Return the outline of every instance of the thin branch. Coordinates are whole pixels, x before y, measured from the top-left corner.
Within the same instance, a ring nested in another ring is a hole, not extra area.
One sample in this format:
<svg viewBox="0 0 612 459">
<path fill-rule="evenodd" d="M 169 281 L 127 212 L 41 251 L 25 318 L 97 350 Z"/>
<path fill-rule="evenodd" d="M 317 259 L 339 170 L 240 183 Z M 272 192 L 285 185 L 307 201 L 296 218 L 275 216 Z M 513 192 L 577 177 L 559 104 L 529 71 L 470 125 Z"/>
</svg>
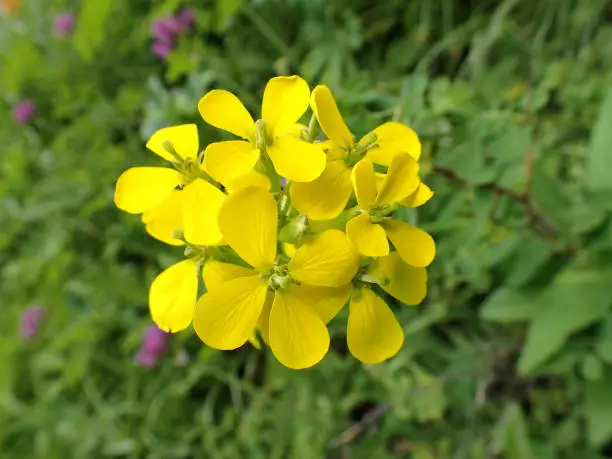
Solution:
<svg viewBox="0 0 612 459">
<path fill-rule="evenodd" d="M 333 449 L 347 445 L 351 443 L 364 432 L 373 424 L 379 420 L 390 408 L 390 406 L 385 404 L 377 404 L 363 416 L 361 420 L 353 424 L 338 436 L 330 441 L 329 447 Z"/>
<path fill-rule="evenodd" d="M 487 184 L 478 185 L 477 188 L 490 189 L 498 195 L 506 196 L 524 208 L 528 218 L 533 228 L 543 236 L 549 239 L 556 239 L 558 236 L 558 232 L 554 224 L 541 213 L 536 203 L 531 199 L 529 195 L 521 194 L 511 190 L 502 187 L 494 183 L 485 183 Z M 471 186 L 469 182 L 455 174 L 452 170 L 438 166 L 434 166 L 433 170 L 440 175 L 448 180 L 455 182 L 464 186 Z"/>
</svg>

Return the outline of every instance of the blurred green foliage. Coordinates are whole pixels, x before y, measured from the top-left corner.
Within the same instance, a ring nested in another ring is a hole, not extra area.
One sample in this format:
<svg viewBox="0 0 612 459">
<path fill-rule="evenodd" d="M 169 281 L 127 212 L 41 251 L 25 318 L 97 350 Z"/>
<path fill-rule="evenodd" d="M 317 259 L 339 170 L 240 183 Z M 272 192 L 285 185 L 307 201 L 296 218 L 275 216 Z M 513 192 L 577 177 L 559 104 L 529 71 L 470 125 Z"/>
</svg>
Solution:
<svg viewBox="0 0 612 459">
<path fill-rule="evenodd" d="M 0 322 L 0 449 L 2 458 L 124 457 L 129 458 L 247 458 L 582 459 L 612 457 L 612 24 L 612 2 L 605 0 L 387 0 L 299 0 L 113 1 L 23 0 L 16 16 L 0 15 L 0 292 L 3 318 Z M 175 336 L 166 357 L 153 369 L 141 369 L 132 362 L 143 330 L 148 324 L 147 289 L 157 272 L 181 257 L 181 249 L 166 247 L 146 236 L 138 219 L 113 208 L 113 183 L 125 168 L 157 161 L 144 147 L 144 139 L 160 126 L 197 121 L 204 141 L 219 140 L 219 133 L 200 122 L 196 100 L 213 86 L 233 90 L 254 112 L 269 77 L 293 72 L 303 75 L 312 86 L 321 81 L 332 87 L 352 131 L 358 136 L 386 120 L 402 121 L 417 130 L 424 144 L 423 172 L 436 195 L 424 209 L 402 215 L 435 235 L 439 255 L 430 270 L 430 294 L 422 307 L 394 306 L 408 338 L 400 355 L 381 365 L 363 366 L 346 353 L 344 316 L 332 322 L 333 350 L 316 368 L 296 373 L 281 366 L 267 352 L 246 348 L 225 354 L 205 348 L 190 330 Z M 197 24 L 164 62 L 149 52 L 151 21 L 186 6 L 197 11 Z M 34 303 L 48 309 L 40 335 L 28 342 L 18 336 L 20 311 Z M 11 120 L 11 108 L 25 97 L 35 100 L 38 109 L 31 123 L 20 127 Z M 53 35 L 53 17 L 66 9 L 77 14 L 75 33 L 63 40 Z"/>
</svg>

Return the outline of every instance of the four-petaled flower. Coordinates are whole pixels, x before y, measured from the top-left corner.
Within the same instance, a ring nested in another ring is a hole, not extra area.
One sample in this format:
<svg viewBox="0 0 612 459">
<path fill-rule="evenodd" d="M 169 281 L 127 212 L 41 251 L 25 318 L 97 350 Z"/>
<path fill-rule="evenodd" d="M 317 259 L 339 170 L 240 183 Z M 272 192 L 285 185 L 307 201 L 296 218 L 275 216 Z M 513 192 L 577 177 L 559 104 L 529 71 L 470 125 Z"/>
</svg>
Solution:
<svg viewBox="0 0 612 459">
<path fill-rule="evenodd" d="M 435 254 L 435 244 L 432 237 L 426 232 L 414 226 L 391 217 L 405 199 L 417 190 L 420 182 L 418 175 L 418 164 L 409 154 L 399 154 L 392 159 L 388 172 L 379 182 L 381 188 L 377 188 L 377 180 L 372 161 L 368 158 L 361 159 L 354 167 L 351 177 L 361 213 L 348 221 L 346 225 L 346 233 L 357 250 L 364 256 L 379 257 L 389 254 L 389 246 L 387 238 L 392 242 L 403 261 L 412 266 L 419 267 L 426 267 L 433 261 Z"/>
<path fill-rule="evenodd" d="M 260 337 L 282 364 L 293 369 L 308 368 L 321 360 L 329 350 L 330 339 L 327 324 L 348 303 L 347 343 L 352 355 L 366 363 L 378 363 L 395 355 L 403 345 L 404 333 L 391 309 L 376 292 L 382 290 L 407 305 L 419 304 L 427 294 L 427 267 L 435 256 L 435 243 L 428 233 L 396 218 L 400 206 L 417 207 L 428 201 L 434 193 L 419 178 L 420 141 L 411 129 L 399 123 L 385 123 L 356 142 L 347 128 L 328 87 L 318 85 L 311 95 L 307 83 L 298 76 L 272 78 L 265 88 L 261 119 L 255 121 L 234 94 L 223 90 L 212 90 L 199 101 L 198 108 L 205 121 L 244 139 L 210 143 L 204 151 L 203 165 L 198 155 L 199 143 L 195 125 L 175 126 L 157 131 L 146 144 L 150 150 L 172 163 L 174 168 L 138 167 L 127 170 L 118 180 L 114 199 L 119 208 L 140 215 L 148 233 L 171 245 L 186 245 L 184 259 L 162 271 L 150 285 L 149 306 L 154 323 L 165 332 L 177 332 L 193 324 L 198 337 L 209 346 L 221 350 L 236 349 L 248 341 L 259 349 Z M 308 128 L 297 123 L 309 105 L 328 140 L 317 142 L 314 116 Z M 207 290 L 198 300 L 198 288 L 200 271 Z M 347 206 L 354 192 L 357 205 Z M 318 223 L 312 220 L 332 220 Z"/>
<path fill-rule="evenodd" d="M 199 165 L 197 156 L 199 146 L 197 128 L 194 123 L 161 129 L 154 133 L 146 145 L 148 149 L 173 164 L 175 168 L 153 167 L 133 167 L 124 172 L 119 178 L 116 185 L 115 200 L 117 207 L 129 213 L 141 214 L 149 232 L 159 239 L 170 244 L 179 245 L 184 243 L 175 237 L 172 231 L 182 228 L 186 242 L 199 245 L 219 245 L 223 239 L 216 222 L 218 211 L 226 195 L 220 189 L 206 180 L 207 175 Z"/>
<path fill-rule="evenodd" d="M 248 188 L 229 196 L 223 204 L 219 214 L 219 225 L 227 243 L 249 266 L 244 267 L 214 261 L 203 268 L 204 280 L 208 290 L 198 301 L 194 314 L 194 329 L 203 342 L 216 349 L 234 349 L 243 345 L 252 335 L 258 324 L 264 340 L 268 342 L 274 354 L 281 363 L 294 369 L 310 367 L 320 361 L 328 351 L 330 338 L 325 322 L 329 310 L 339 310 L 345 303 L 352 279 L 358 271 L 361 257 L 355 252 L 345 234 L 337 230 L 328 230 L 298 248 L 290 261 L 277 253 L 277 210 L 275 200 L 269 192 L 255 188 Z"/>
<path fill-rule="evenodd" d="M 199 102 L 198 107 L 201 115 L 207 123 L 224 130 L 244 139 L 210 143 L 205 151 L 205 167 L 212 177 L 221 182 L 243 175 L 253 169 L 260 158 L 264 161 L 270 160 L 279 175 L 296 182 L 309 182 L 319 177 L 325 168 L 326 158 L 324 151 L 318 146 L 299 139 L 295 136 L 294 126 L 308 107 L 310 96 L 308 84 L 298 76 L 272 78 L 265 87 L 261 112 L 262 118 L 255 122 L 249 113 L 237 97 L 229 91 L 221 90 L 211 90 Z"/>
<path fill-rule="evenodd" d="M 308 183 L 294 183 L 291 188 L 291 199 L 294 206 L 303 214 L 312 220 L 329 220 L 340 214 L 345 207 L 352 193 L 351 182 L 351 167 L 365 156 L 375 163 L 385 166 L 389 166 L 393 157 L 403 151 L 418 160 L 421 154 L 421 145 L 415 131 L 400 123 L 388 121 L 356 141 L 343 120 L 331 91 L 324 85 L 318 85 L 313 90 L 310 104 L 323 131 L 329 140 L 322 144 L 327 151 L 328 160 L 326 168 L 317 179 Z"/>
</svg>

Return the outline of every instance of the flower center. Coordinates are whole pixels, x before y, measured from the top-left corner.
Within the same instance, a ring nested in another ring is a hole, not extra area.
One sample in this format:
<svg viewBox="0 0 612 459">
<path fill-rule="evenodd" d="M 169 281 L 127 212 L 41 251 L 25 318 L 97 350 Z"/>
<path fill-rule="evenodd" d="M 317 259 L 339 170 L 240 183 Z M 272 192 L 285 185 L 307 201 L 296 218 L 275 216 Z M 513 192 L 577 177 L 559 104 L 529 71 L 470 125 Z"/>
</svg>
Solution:
<svg viewBox="0 0 612 459">
<path fill-rule="evenodd" d="M 293 281 L 289 272 L 287 264 L 275 264 L 270 270 L 261 277 L 267 277 L 268 285 L 271 290 L 276 291 L 288 287 Z"/>
<path fill-rule="evenodd" d="M 354 166 L 357 162 L 361 160 L 370 149 L 377 148 L 378 146 L 377 142 L 378 140 L 377 134 L 371 131 L 361 142 L 351 145 L 353 146 L 349 147 L 345 161 L 348 167 Z"/>
<path fill-rule="evenodd" d="M 272 138 L 271 133 L 268 132 L 268 128 L 264 119 L 258 119 L 255 123 L 255 144 L 256 146 L 262 154 L 266 151 L 266 147 L 272 143 Z"/>
<path fill-rule="evenodd" d="M 393 204 L 384 204 L 373 209 L 369 213 L 370 219 L 370 223 L 376 224 L 381 222 L 388 218 L 399 208 L 399 204 L 395 203 Z"/>
<path fill-rule="evenodd" d="M 199 166 L 197 159 L 189 157 L 187 159 L 180 156 L 170 141 L 166 140 L 162 144 L 163 148 L 173 157 L 171 161 L 175 169 L 183 175 L 183 179 L 181 185 L 185 186 L 199 178 L 207 181 L 217 187 L 221 189 L 219 185 Z"/>
</svg>

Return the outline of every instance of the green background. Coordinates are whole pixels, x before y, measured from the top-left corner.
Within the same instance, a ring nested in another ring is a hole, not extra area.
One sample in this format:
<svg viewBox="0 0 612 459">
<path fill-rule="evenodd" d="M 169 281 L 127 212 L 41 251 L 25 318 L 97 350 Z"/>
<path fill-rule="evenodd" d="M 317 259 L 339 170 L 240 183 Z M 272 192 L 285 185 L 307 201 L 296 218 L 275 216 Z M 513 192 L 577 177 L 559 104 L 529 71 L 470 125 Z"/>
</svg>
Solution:
<svg viewBox="0 0 612 459">
<path fill-rule="evenodd" d="M 111 1 L 23 0 L 16 16 L 0 15 L 0 458 L 246 458 L 583 459 L 612 457 L 612 26 L 612 2 L 605 0 L 385 0 L 303 0 Z M 423 141 L 422 176 L 436 193 L 428 205 L 402 216 L 434 234 L 439 254 L 430 269 L 429 296 L 419 308 L 393 304 L 407 338 L 398 356 L 375 367 L 362 365 L 346 352 L 344 315 L 332 322 L 332 352 L 315 368 L 297 372 L 282 367 L 269 352 L 246 347 L 229 353 L 205 349 L 191 330 L 173 336 L 168 352 L 156 367 L 144 370 L 132 362 L 148 324 L 147 287 L 158 272 L 181 258 L 182 249 L 165 246 L 146 235 L 138 218 L 113 207 L 114 181 L 128 166 L 160 164 L 144 147 L 145 139 L 160 126 L 197 121 L 203 143 L 221 139 L 220 132 L 204 125 L 197 112 L 197 100 L 210 88 L 233 90 L 255 114 L 266 82 L 276 74 L 296 74 L 331 87 L 353 133 L 360 136 L 388 119 L 403 122 L 415 129 Z M 152 20 L 190 6 L 197 14 L 196 28 L 183 36 L 166 62 L 150 53 Z M 18 335 L 20 312 L 34 304 L 47 309 L 39 336 L 26 342 Z M 52 34 L 55 14 L 74 10 L 78 20 L 74 34 L 63 40 Z M 13 123 L 11 108 L 25 97 L 37 101 L 37 114 L 28 126 Z"/>
</svg>

